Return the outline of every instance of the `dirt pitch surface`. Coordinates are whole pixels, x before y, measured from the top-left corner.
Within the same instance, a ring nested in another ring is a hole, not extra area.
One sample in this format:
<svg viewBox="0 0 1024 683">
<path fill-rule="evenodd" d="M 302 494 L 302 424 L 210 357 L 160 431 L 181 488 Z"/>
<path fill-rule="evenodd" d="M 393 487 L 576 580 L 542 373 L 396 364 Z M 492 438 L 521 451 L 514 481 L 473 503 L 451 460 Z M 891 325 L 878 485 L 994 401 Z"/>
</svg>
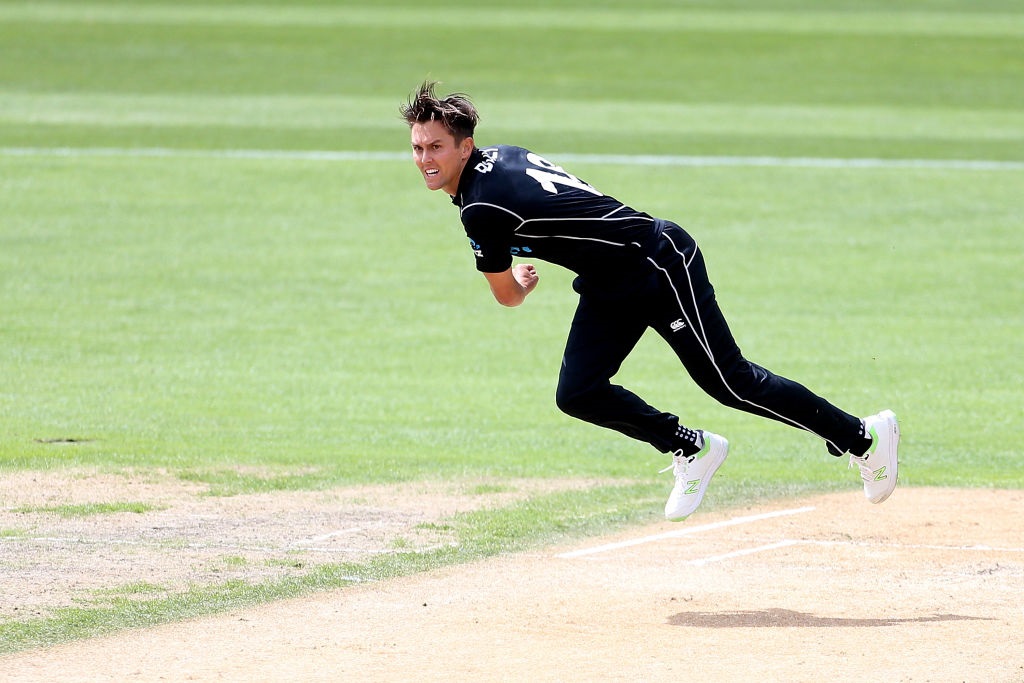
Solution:
<svg viewBox="0 0 1024 683">
<path fill-rule="evenodd" d="M 510 556 L 391 581 L 354 587 L 239 612 L 1 657 L 0 670 L 5 681 L 406 681 L 845 681 L 1024 682 L 1024 491 L 901 488 L 883 505 L 871 506 L 857 493 L 834 494 L 743 509 L 701 511 L 683 524 L 659 523 L 606 538 L 582 540 L 569 546 Z"/>
</svg>

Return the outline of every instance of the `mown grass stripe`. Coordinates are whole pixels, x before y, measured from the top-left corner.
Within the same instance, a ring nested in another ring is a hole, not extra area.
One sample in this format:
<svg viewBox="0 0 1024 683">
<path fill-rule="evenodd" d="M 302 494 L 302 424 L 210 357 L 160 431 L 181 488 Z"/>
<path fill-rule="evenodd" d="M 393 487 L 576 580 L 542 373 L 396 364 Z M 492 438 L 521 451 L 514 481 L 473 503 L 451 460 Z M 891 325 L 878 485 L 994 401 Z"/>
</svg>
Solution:
<svg viewBox="0 0 1024 683">
<path fill-rule="evenodd" d="M 697 167 L 726 166 L 797 167 L 851 169 L 894 168 L 978 171 L 1013 171 L 1024 170 L 1024 161 L 1009 161 L 966 159 L 909 159 L 722 156 L 650 155 L 551 153 L 550 157 L 566 162 L 637 166 L 693 166 Z M 136 148 L 0 147 L 1 156 L 95 157 L 185 157 L 239 159 L 278 159 L 339 162 L 362 161 L 410 161 L 410 154 L 405 152 L 340 150 L 183 149 L 161 148 Z"/>
<path fill-rule="evenodd" d="M 987 110 L 958 108 L 817 105 L 762 105 L 642 101 L 587 103 L 569 100 L 550 100 L 542 108 L 526 100 L 499 100 L 488 104 L 487 131 L 513 130 L 517 132 L 561 130 L 607 132 L 620 131 L 623 121 L 642 119 L 646 130 L 701 134 L 868 136 L 875 139 L 998 140 L 1024 144 L 1024 112 L 1014 109 Z M 297 129 L 328 129 L 346 126 L 392 129 L 400 136 L 405 123 L 398 118 L 398 107 L 405 93 L 384 97 L 293 95 L 215 95 L 191 93 L 186 95 L 4 92 L 0 98 L 0 123 L 15 124 L 85 125 L 222 126 Z"/>
<path fill-rule="evenodd" d="M 426 8 L 375 6 L 305 6 L 231 5 L 186 6 L 171 4 L 42 3 L 0 4 L 0 22 L 80 22 L 137 25 L 185 25 L 189 24 L 321 27 L 394 27 L 409 28 L 427 25 L 435 27 L 552 29 L 575 31 L 613 30 L 620 31 L 669 32 L 698 31 L 796 33 L 801 34 L 991 36 L 1024 36 L 1024 13 L 1009 13 L 898 11 L 802 11 L 669 9 L 638 11 L 632 7 L 617 9 L 574 8 L 552 9 L 507 9 L 443 6 Z"/>
</svg>

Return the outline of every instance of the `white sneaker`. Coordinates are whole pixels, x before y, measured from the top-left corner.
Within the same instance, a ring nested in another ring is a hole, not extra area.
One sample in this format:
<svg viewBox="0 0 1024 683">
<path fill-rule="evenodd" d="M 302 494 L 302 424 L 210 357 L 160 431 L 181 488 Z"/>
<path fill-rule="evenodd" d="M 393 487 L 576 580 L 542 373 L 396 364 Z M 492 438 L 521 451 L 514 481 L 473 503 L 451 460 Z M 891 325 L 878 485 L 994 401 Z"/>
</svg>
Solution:
<svg viewBox="0 0 1024 683">
<path fill-rule="evenodd" d="M 665 517 L 672 521 L 683 521 L 698 508 L 712 477 L 727 457 L 728 451 L 728 442 L 725 438 L 703 430 L 703 447 L 696 455 L 686 456 L 677 451 L 673 456 L 673 464 L 664 470 L 672 469 L 675 477 L 675 484 L 665 507 Z"/>
<path fill-rule="evenodd" d="M 897 452 L 900 436 L 898 421 L 894 413 L 888 409 L 875 415 L 864 418 L 865 428 L 873 443 L 862 457 L 851 454 L 850 463 L 859 468 L 864 484 L 864 492 L 867 499 L 876 504 L 881 503 L 887 499 L 896 487 L 898 475 L 898 461 Z"/>
</svg>

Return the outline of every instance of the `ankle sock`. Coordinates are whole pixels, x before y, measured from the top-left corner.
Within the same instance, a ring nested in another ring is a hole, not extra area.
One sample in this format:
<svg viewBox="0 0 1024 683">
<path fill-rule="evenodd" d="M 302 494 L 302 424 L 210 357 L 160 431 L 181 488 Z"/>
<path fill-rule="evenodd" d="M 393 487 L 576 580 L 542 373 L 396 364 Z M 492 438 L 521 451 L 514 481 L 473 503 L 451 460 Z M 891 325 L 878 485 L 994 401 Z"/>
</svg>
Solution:
<svg viewBox="0 0 1024 683">
<path fill-rule="evenodd" d="M 872 438 L 867 435 L 866 426 L 862 419 L 860 423 L 858 436 L 846 452 L 858 457 L 862 457 L 870 448 L 872 444 Z M 827 449 L 830 454 L 836 457 L 841 457 L 846 454 L 838 450 L 831 442 L 827 442 Z"/>
<path fill-rule="evenodd" d="M 861 419 L 858 439 L 849 451 L 854 455 L 860 457 L 864 455 L 872 445 L 872 438 L 867 434 L 865 422 Z"/>
<path fill-rule="evenodd" d="M 697 454 L 703 447 L 704 443 L 703 432 L 678 425 L 676 430 L 677 450 L 682 451 L 683 455 L 687 456 Z"/>
</svg>

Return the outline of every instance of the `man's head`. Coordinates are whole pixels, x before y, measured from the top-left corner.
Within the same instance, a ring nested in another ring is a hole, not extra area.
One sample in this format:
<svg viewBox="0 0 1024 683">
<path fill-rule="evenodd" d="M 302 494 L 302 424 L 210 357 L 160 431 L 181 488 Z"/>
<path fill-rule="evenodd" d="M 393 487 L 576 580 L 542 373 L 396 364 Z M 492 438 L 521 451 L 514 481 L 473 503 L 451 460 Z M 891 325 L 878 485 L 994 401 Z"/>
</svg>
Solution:
<svg viewBox="0 0 1024 683">
<path fill-rule="evenodd" d="M 479 118 L 478 112 L 468 96 L 462 93 L 452 93 L 443 98 L 437 97 L 434 92 L 437 82 L 426 81 L 411 95 L 407 104 L 401 107 L 401 114 L 410 127 L 432 121 L 438 121 L 453 137 L 458 144 L 466 138 L 473 137 Z"/>
<path fill-rule="evenodd" d="M 410 127 L 414 160 L 423 175 L 428 188 L 432 190 L 443 189 L 452 196 L 456 193 L 461 172 L 474 148 L 473 136 L 479 117 L 475 107 L 466 94 L 454 93 L 439 99 L 434 93 L 435 82 L 424 82 L 399 111 Z"/>
</svg>

